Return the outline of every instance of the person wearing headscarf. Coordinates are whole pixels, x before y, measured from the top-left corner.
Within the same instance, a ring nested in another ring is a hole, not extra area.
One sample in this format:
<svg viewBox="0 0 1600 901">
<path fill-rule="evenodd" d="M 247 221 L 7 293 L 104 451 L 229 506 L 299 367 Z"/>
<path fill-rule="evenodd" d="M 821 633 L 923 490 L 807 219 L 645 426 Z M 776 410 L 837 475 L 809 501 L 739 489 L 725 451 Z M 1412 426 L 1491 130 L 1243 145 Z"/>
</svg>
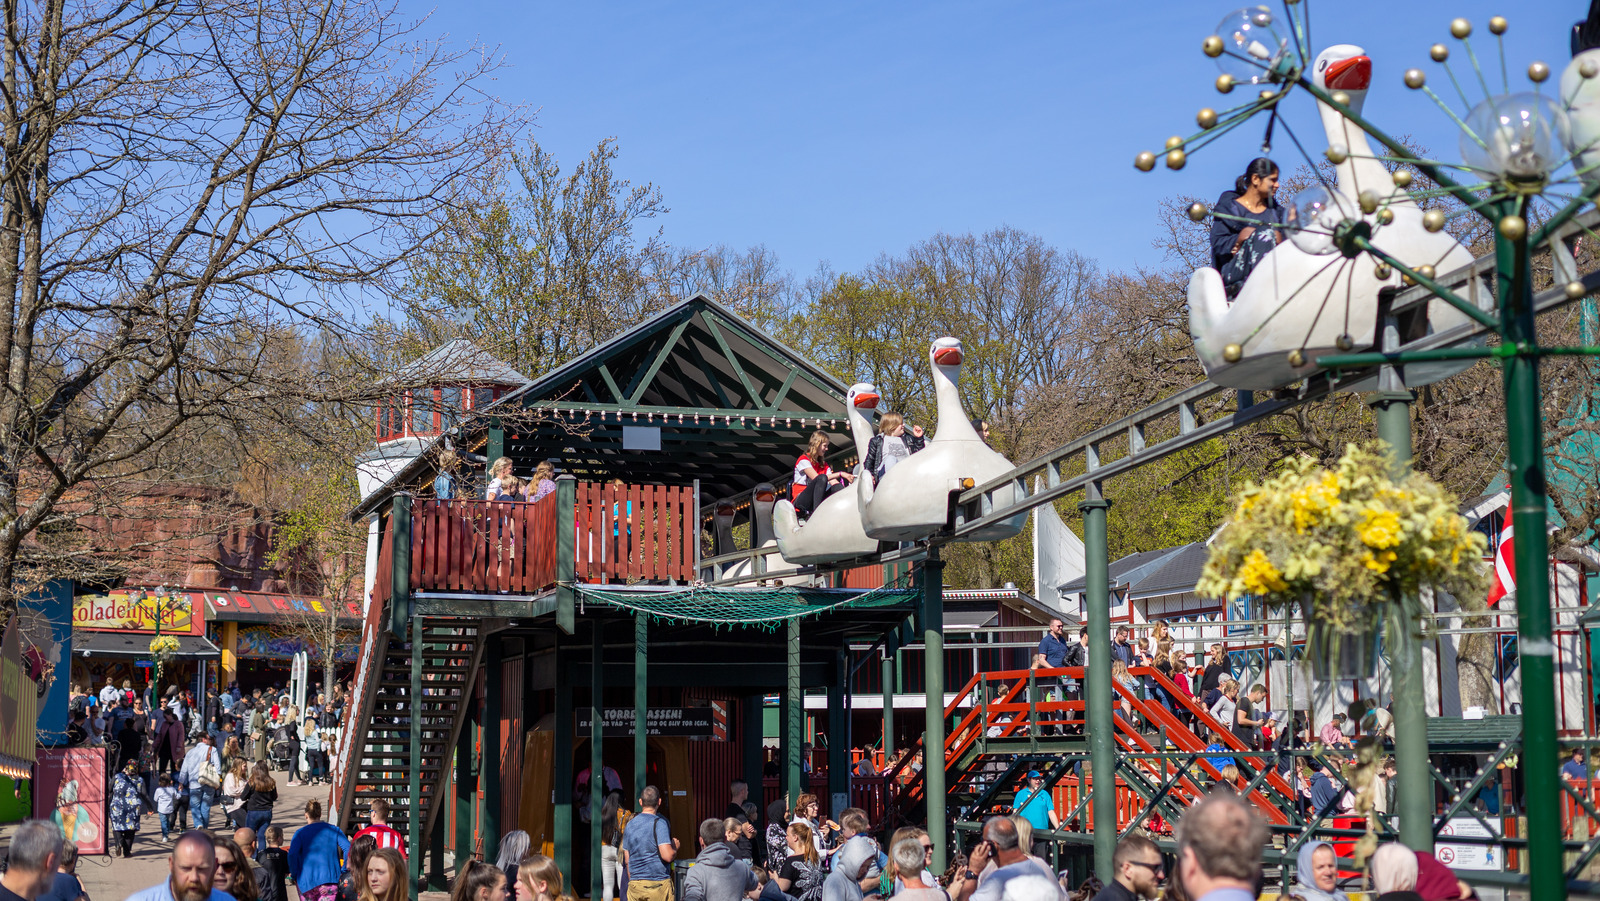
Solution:
<svg viewBox="0 0 1600 901">
<path fill-rule="evenodd" d="M 1378 901 L 1422 901 L 1421 896 L 1415 891 L 1419 872 L 1417 855 L 1410 849 L 1397 843 L 1388 843 L 1379 847 L 1372 860 L 1371 874 Z"/>
<path fill-rule="evenodd" d="M 1350 901 L 1347 895 L 1337 888 L 1338 872 L 1337 855 L 1332 845 L 1324 840 L 1302 845 L 1297 857 L 1296 882 L 1291 894 L 1296 895 L 1304 901 Z"/>
</svg>

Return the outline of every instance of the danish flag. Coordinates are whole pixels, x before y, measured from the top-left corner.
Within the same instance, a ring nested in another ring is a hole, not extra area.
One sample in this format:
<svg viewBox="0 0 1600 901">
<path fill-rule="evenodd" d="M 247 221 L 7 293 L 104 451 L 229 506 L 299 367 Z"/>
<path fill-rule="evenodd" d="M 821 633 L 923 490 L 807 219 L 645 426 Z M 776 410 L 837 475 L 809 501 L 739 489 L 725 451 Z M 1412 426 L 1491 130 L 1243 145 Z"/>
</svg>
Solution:
<svg viewBox="0 0 1600 901">
<path fill-rule="evenodd" d="M 1508 595 L 1514 594 L 1516 587 L 1513 553 L 1513 527 L 1508 505 L 1505 523 L 1497 541 L 1494 558 L 1494 582 L 1488 593 L 1487 600 L 1488 606 L 1495 606 Z"/>
</svg>

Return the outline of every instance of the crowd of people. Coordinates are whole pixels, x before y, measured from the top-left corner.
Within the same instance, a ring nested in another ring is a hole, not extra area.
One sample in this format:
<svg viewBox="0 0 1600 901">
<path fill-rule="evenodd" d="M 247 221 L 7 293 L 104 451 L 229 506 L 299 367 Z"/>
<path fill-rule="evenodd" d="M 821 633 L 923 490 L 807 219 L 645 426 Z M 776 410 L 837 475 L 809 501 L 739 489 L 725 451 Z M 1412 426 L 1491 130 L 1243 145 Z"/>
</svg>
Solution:
<svg viewBox="0 0 1600 901">
<path fill-rule="evenodd" d="M 112 851 L 124 857 L 132 855 L 136 837 L 158 824 L 161 844 L 188 830 L 210 828 L 214 808 L 230 826 L 261 829 L 268 824 L 276 794 L 272 770 L 285 772 L 289 786 L 331 782 L 330 764 L 349 691 L 343 683 L 335 685 L 332 700 L 319 692 L 300 710 L 277 688 L 243 693 L 235 683 L 197 703 L 192 694 L 172 685 L 156 705 L 150 689 L 138 693 L 129 679 L 119 684 L 111 680 L 95 695 L 73 685 L 70 700 L 69 746 L 105 746 L 110 776 L 107 787 L 108 827 L 113 834 Z"/>
</svg>

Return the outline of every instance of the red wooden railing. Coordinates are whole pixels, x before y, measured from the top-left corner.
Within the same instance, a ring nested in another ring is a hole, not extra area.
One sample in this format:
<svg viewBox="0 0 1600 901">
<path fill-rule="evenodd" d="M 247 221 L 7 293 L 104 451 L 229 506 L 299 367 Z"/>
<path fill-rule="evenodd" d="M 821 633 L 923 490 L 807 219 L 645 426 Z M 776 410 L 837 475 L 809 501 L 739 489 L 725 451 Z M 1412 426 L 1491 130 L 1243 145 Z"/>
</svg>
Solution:
<svg viewBox="0 0 1600 901">
<path fill-rule="evenodd" d="M 411 588 L 423 590 L 495 593 L 531 593 L 554 586 L 556 578 L 557 501 L 553 493 L 536 502 L 469 500 L 416 500 L 412 507 Z"/>
<path fill-rule="evenodd" d="M 607 483 L 578 483 L 576 504 L 577 558 L 576 576 L 580 581 L 601 582 L 678 579 L 687 581 L 695 578 L 694 563 L 698 519 L 692 487 L 656 485 L 614 485 Z"/>
<path fill-rule="evenodd" d="M 693 488 L 677 486 L 576 483 L 572 518 L 563 517 L 556 492 L 534 502 L 418 499 L 412 505 L 411 587 L 415 590 L 475 593 L 535 593 L 553 587 L 561 577 L 557 549 L 563 528 L 574 530 L 574 580 L 593 583 L 694 578 L 696 523 Z M 379 572 L 387 572 L 387 565 L 380 560 Z"/>
<path fill-rule="evenodd" d="M 364 724 L 370 720 L 371 700 L 380 676 L 382 647 L 384 643 L 379 641 L 389 590 L 379 588 L 389 583 L 387 566 L 381 565 L 388 560 L 389 534 L 385 528 L 380 553 L 379 577 L 366 607 L 362 628 L 360 652 L 351 696 L 346 702 L 357 707 L 353 714 L 347 714 L 343 736 L 339 739 L 328 803 L 328 808 L 341 828 L 347 827 L 352 811 L 355 782 L 360 763 L 354 724 Z"/>
</svg>

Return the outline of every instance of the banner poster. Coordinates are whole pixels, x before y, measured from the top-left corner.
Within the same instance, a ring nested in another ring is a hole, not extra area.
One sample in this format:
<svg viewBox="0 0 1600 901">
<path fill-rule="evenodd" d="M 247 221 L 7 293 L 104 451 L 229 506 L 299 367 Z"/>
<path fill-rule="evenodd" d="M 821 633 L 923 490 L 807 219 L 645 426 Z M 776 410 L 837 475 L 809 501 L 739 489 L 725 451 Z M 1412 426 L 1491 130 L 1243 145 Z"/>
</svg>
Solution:
<svg viewBox="0 0 1600 901">
<path fill-rule="evenodd" d="M 105 788 L 107 781 L 107 754 L 104 748 L 43 748 L 38 751 L 34 790 L 34 818 L 51 820 L 61 827 L 65 836 L 76 845 L 81 855 L 99 855 L 107 852 L 107 800 Z"/>
<path fill-rule="evenodd" d="M 73 583 L 69 580 L 51 580 L 23 601 L 21 608 L 30 614 L 23 619 L 24 660 L 40 694 L 37 704 L 37 739 L 46 746 L 64 745 L 68 718 L 73 595 Z"/>
</svg>

